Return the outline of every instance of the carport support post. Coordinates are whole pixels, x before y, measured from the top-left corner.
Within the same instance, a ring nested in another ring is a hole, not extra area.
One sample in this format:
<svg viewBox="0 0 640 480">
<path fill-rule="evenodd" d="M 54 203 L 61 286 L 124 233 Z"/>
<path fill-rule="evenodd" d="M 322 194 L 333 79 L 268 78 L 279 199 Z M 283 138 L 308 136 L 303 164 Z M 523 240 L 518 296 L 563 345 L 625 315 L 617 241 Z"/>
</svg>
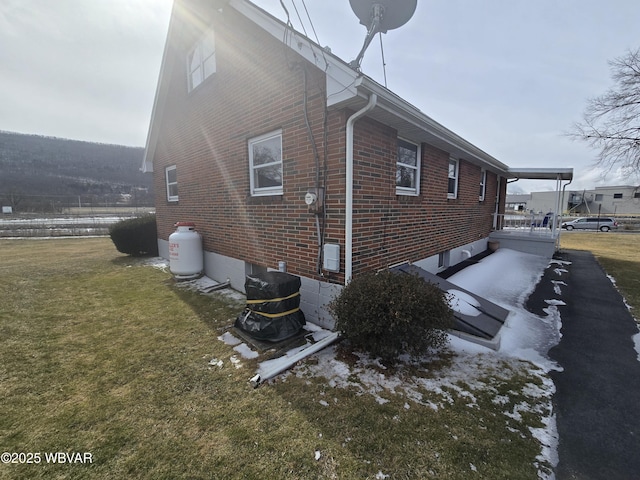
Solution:
<svg viewBox="0 0 640 480">
<path fill-rule="evenodd" d="M 552 236 L 555 238 L 557 231 L 558 218 L 560 217 L 561 201 L 561 188 L 562 178 L 559 173 L 556 178 L 557 182 L 556 187 L 556 203 L 553 221 Z"/>
</svg>

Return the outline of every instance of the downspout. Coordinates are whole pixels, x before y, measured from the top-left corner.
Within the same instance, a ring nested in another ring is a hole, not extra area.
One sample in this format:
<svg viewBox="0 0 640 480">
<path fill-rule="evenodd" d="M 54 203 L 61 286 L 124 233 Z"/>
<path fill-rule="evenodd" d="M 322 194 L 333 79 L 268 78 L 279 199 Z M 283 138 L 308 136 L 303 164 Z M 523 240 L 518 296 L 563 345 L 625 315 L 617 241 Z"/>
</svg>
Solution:
<svg viewBox="0 0 640 480">
<path fill-rule="evenodd" d="M 501 183 L 501 176 L 497 174 L 497 187 L 495 203 L 495 209 L 493 221 L 493 231 L 501 230 L 503 226 L 504 221 L 500 222 L 499 219 L 499 210 L 501 198 L 500 199 Z M 508 180 L 506 184 L 510 183 Z M 517 181 L 517 179 L 513 181 Z"/>
<path fill-rule="evenodd" d="M 347 120 L 346 127 L 346 195 L 345 218 L 345 285 L 350 282 L 352 275 L 353 245 L 353 176 L 354 148 L 353 144 L 354 126 L 355 122 L 361 117 L 375 108 L 377 101 L 377 94 L 371 94 L 367 105 L 355 113 Z"/>
<path fill-rule="evenodd" d="M 556 241 L 556 250 L 560 250 L 560 239 L 562 230 L 561 226 L 563 217 L 562 212 L 560 212 L 559 220 L 558 223 L 560 228 L 558 229 L 558 233 Z M 572 183 L 572 178 L 571 178 L 568 183 L 563 186 L 562 189 L 562 196 L 561 203 L 564 207 L 565 191 L 566 187 Z"/>
</svg>

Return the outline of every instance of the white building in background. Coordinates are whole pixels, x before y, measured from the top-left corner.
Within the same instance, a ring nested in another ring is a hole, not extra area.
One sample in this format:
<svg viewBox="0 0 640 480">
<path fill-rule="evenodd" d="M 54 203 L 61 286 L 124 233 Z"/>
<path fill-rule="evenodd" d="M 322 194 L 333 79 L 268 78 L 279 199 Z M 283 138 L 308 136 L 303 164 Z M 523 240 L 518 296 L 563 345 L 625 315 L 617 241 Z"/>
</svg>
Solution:
<svg viewBox="0 0 640 480">
<path fill-rule="evenodd" d="M 608 186 L 585 190 L 566 190 L 562 199 L 561 211 L 565 214 L 582 215 L 600 214 L 615 215 L 640 215 L 640 186 Z M 551 191 L 533 192 L 529 194 L 506 195 L 506 210 L 539 213 L 553 212 L 555 208 L 557 192 Z"/>
</svg>

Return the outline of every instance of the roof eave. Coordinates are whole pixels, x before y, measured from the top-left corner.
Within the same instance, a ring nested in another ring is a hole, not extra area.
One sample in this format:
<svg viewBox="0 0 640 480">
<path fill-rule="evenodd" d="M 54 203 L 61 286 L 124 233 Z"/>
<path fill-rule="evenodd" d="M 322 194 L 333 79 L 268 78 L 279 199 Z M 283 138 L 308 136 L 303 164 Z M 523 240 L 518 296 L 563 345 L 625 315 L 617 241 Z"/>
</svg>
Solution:
<svg viewBox="0 0 640 480">
<path fill-rule="evenodd" d="M 443 150 L 453 155 L 484 167 L 507 177 L 508 166 L 447 128 L 424 113 L 414 106 L 366 76 L 360 75 L 354 82 L 361 102 L 365 102 L 370 94 L 376 94 L 378 98 L 377 110 L 368 115 L 397 129 L 399 135 L 411 140 L 427 143 Z M 390 118 L 390 114 L 396 119 Z"/>
<path fill-rule="evenodd" d="M 175 28 L 175 18 L 176 2 L 173 3 L 172 9 L 159 73 L 149 127 L 146 142 L 142 165 L 140 170 L 144 173 L 153 172 L 153 160 L 159 135 L 159 122 L 164 111 L 164 106 L 168 88 L 168 82 L 165 73 L 171 70 L 173 63 L 169 54 L 170 47 Z"/>
</svg>

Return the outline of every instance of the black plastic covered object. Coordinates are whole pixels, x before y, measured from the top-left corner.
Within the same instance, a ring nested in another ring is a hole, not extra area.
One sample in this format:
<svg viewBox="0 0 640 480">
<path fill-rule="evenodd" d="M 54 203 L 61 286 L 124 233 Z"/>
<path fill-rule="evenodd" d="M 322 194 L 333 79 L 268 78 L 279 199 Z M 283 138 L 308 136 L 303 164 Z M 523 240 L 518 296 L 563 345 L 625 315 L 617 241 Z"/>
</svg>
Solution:
<svg viewBox="0 0 640 480">
<path fill-rule="evenodd" d="M 245 310 L 236 318 L 235 326 L 257 339 L 275 342 L 283 340 L 296 335 L 305 323 L 305 317 L 299 307 L 300 303 L 300 278 L 283 272 L 267 272 L 247 276 L 245 282 L 245 289 L 247 297 L 247 304 Z"/>
<path fill-rule="evenodd" d="M 301 286 L 301 282 L 299 277 L 284 272 L 274 271 L 270 271 L 257 274 L 247 275 L 245 281 L 245 290 L 247 299 L 271 299 L 285 297 L 299 292 Z"/>
</svg>

